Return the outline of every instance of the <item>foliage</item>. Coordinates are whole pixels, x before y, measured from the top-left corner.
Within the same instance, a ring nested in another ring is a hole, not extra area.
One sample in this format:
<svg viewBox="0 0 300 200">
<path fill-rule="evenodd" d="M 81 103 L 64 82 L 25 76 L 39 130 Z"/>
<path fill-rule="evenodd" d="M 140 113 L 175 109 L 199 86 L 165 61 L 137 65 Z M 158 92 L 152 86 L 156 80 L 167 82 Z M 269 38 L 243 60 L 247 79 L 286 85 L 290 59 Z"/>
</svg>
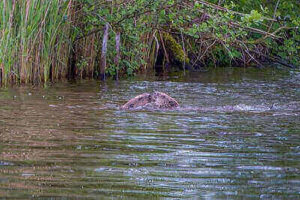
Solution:
<svg viewBox="0 0 300 200">
<path fill-rule="evenodd" d="M 299 60 L 299 32 L 296 28 L 299 23 L 299 17 L 296 13 L 300 10 L 295 0 L 288 3 L 279 1 L 277 6 L 266 1 L 230 1 L 229 3 L 222 1 L 177 1 L 173 0 L 151 1 L 140 0 L 138 1 L 113 1 L 108 3 L 103 1 L 100 7 L 87 10 L 84 15 L 89 16 L 90 21 L 98 21 L 97 29 L 101 30 L 104 23 L 109 22 L 112 28 L 112 32 L 121 31 L 122 35 L 123 46 L 121 50 L 122 59 L 120 69 L 130 75 L 151 59 L 151 48 L 157 48 L 151 41 L 158 41 L 162 44 L 161 38 L 154 33 L 160 32 L 164 33 L 166 45 L 169 52 L 177 52 L 172 55 L 176 58 L 183 63 L 184 55 L 189 55 L 185 61 L 190 61 L 192 65 L 205 65 L 209 64 L 220 65 L 227 65 L 233 62 L 237 65 L 241 63 L 244 65 L 255 64 L 261 66 L 261 60 L 264 60 L 272 54 L 285 59 L 296 65 Z M 116 66 L 112 62 L 115 54 L 113 40 L 110 44 L 110 64 L 107 70 L 110 74 L 114 74 Z M 292 23 L 284 25 L 276 17 L 283 11 L 286 13 L 291 13 Z M 182 32 L 184 35 L 184 42 L 187 46 L 184 53 L 183 51 L 181 38 Z M 94 15 L 92 11 L 97 10 L 98 15 Z M 92 0 L 89 4 L 93 4 Z"/>
<path fill-rule="evenodd" d="M 276 1 L 260 0 L 248 1 L 244 0 L 240 1 L 236 0 L 229 1 L 221 0 L 197 1 L 187 0 L 114 0 L 110 1 L 104 0 L 46 0 L 42 2 L 37 0 L 2 0 L 0 4 L 1 13 L 0 18 L 0 69 L 3 74 L 0 78 L 5 82 L 29 82 L 38 83 L 65 77 L 72 72 L 75 77 L 96 76 L 99 72 L 104 25 L 109 23 L 109 38 L 107 43 L 106 66 L 106 72 L 111 75 L 124 74 L 132 75 L 154 65 L 159 52 L 165 43 L 167 51 L 179 61 L 188 63 L 193 66 L 222 65 L 232 64 L 246 66 L 253 64 L 261 66 L 266 59 L 277 60 L 283 60 L 294 65 L 299 65 L 299 28 L 300 20 L 299 16 L 300 8 L 297 0 Z M 116 36 L 119 32 L 121 36 L 120 53 L 116 49 Z M 120 54 L 120 59 L 115 58 Z M 160 35 L 164 36 L 164 40 Z"/>
</svg>

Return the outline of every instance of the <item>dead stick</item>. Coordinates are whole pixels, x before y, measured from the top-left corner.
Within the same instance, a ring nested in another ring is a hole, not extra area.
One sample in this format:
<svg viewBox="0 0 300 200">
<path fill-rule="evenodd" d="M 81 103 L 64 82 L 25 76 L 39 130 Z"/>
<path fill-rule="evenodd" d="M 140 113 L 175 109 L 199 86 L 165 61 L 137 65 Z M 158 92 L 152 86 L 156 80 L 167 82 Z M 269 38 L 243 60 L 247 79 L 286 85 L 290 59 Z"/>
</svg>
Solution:
<svg viewBox="0 0 300 200">
<path fill-rule="evenodd" d="M 162 35 L 160 31 L 159 32 L 159 33 L 162 45 L 165 55 L 167 62 L 170 63 L 169 57 L 165 47 L 164 41 Z"/>
<path fill-rule="evenodd" d="M 186 55 L 185 50 L 184 39 L 183 34 L 181 29 L 181 33 L 182 45 L 184 53 L 183 66 L 184 74 L 185 76 L 185 63 L 186 65 L 185 61 L 186 57 L 185 53 Z"/>
<path fill-rule="evenodd" d="M 119 30 L 116 34 L 115 41 L 116 39 L 116 55 L 114 61 L 116 68 L 116 80 L 118 80 L 118 72 L 119 68 L 120 52 L 120 32 Z"/>
<path fill-rule="evenodd" d="M 101 54 L 100 67 L 100 78 L 103 80 L 105 80 L 106 61 L 107 46 L 108 40 L 109 29 L 109 25 L 110 24 L 106 23 L 103 37 L 102 48 Z"/>
</svg>

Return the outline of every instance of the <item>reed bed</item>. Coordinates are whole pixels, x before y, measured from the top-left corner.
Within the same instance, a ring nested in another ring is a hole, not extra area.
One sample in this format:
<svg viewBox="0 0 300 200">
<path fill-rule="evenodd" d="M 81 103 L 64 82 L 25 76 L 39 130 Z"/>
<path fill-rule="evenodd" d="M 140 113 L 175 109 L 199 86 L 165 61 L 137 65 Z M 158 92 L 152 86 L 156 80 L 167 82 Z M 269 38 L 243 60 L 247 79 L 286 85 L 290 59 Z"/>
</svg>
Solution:
<svg viewBox="0 0 300 200">
<path fill-rule="evenodd" d="M 10 83 L 36 83 L 47 82 L 49 78 L 54 79 L 65 76 L 68 70 L 67 64 L 70 48 L 67 38 L 69 38 L 70 30 L 70 25 L 67 20 L 70 12 L 72 1 L 58 0 L 47 0 L 43 1 L 37 0 L 2 0 L 0 3 L 1 16 L 0 14 L 0 58 L 1 82 L 5 84 Z"/>
</svg>

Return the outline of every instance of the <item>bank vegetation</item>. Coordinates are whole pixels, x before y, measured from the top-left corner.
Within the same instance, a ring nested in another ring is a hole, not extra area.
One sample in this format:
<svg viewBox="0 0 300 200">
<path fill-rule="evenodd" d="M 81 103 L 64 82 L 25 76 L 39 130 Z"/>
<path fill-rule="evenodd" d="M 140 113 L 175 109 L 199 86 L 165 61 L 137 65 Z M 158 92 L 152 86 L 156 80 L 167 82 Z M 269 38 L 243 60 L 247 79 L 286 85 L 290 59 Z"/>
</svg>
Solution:
<svg viewBox="0 0 300 200">
<path fill-rule="evenodd" d="M 231 1 L 223 0 L 196 1 L 190 0 L 76 0 L 1 0 L 0 8 L 0 83 L 5 85 L 9 83 L 15 84 L 26 83 L 39 84 L 66 78 L 99 78 L 104 79 L 108 76 L 116 78 L 123 76 L 154 69 L 158 72 L 166 72 L 174 69 L 196 71 L 207 67 L 230 66 L 248 67 L 254 65 L 260 67 L 276 62 L 284 66 L 294 68 L 299 66 L 300 37 L 299 33 L 300 15 L 300 9 L 298 0 L 279 0 L 275 1 L 265 0 L 258 1 L 236 0 Z"/>
</svg>

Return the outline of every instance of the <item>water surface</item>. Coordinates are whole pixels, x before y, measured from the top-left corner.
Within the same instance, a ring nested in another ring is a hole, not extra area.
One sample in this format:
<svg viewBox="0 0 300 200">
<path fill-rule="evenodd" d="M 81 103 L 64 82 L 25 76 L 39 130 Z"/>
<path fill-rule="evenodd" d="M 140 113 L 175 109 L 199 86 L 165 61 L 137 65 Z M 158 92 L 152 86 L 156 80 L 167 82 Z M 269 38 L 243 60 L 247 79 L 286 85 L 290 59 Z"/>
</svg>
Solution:
<svg viewBox="0 0 300 200">
<path fill-rule="evenodd" d="M 80 198 L 97 199 L 101 198 L 150 199 L 197 199 L 300 199 L 300 117 L 300 73 L 273 69 L 263 70 L 226 68 L 202 73 L 182 75 L 176 74 L 166 77 L 139 77 L 124 79 L 118 82 L 110 81 L 103 83 L 95 81 L 84 81 L 55 84 L 46 88 L 30 87 L 12 87 L 0 89 L 0 198 Z M 141 109 L 129 111 L 120 110 L 119 106 L 140 93 L 162 91 L 177 99 L 182 106 L 178 110 L 168 111 L 146 110 Z"/>
</svg>

